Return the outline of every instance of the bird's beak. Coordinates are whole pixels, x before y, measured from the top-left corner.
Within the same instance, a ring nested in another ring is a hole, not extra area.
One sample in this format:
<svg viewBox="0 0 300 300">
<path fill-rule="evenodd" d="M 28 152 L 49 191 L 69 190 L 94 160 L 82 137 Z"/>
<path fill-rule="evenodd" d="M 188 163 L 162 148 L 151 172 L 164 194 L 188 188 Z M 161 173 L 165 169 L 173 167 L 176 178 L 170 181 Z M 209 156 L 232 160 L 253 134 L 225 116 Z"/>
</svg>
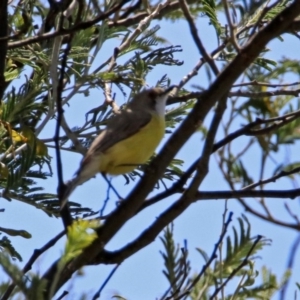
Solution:
<svg viewBox="0 0 300 300">
<path fill-rule="evenodd" d="M 161 95 L 165 95 L 170 93 L 173 89 L 177 87 L 176 85 L 172 85 L 170 86 L 165 90 L 161 93 Z"/>
</svg>

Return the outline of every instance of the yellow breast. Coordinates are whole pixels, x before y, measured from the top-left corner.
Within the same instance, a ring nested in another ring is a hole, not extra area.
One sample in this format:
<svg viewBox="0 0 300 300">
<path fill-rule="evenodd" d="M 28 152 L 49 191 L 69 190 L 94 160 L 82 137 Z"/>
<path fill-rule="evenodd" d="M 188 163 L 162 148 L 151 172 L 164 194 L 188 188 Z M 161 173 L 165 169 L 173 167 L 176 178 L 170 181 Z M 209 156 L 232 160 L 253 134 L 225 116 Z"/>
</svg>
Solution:
<svg viewBox="0 0 300 300">
<path fill-rule="evenodd" d="M 103 155 L 101 161 L 101 171 L 113 175 L 117 175 L 127 173 L 133 170 L 139 165 L 146 163 L 153 153 L 160 142 L 164 135 L 165 127 L 165 122 L 164 117 L 160 117 L 155 115 L 148 124 L 143 127 L 136 133 L 132 136 L 117 143 L 107 150 Z"/>
</svg>

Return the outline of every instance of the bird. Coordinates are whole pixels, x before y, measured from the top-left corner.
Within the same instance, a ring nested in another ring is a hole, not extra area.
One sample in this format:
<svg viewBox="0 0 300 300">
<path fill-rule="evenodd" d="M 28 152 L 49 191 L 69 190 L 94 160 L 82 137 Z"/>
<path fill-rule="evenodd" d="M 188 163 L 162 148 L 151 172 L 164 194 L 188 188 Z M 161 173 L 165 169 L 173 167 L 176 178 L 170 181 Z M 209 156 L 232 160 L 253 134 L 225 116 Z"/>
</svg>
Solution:
<svg viewBox="0 0 300 300">
<path fill-rule="evenodd" d="M 125 108 L 108 120 L 106 127 L 95 139 L 86 153 L 81 162 L 79 168 L 71 180 L 67 181 L 64 188 L 61 207 L 65 205 L 69 197 L 76 187 L 82 184 L 92 178 L 98 173 L 102 173 L 106 179 L 106 174 L 113 175 L 119 175 L 128 173 L 132 171 L 138 166 L 147 162 L 164 136 L 165 128 L 165 107 L 169 94 L 175 86 L 171 86 L 166 89 L 160 88 L 153 88 L 144 90 L 134 96 Z"/>
</svg>

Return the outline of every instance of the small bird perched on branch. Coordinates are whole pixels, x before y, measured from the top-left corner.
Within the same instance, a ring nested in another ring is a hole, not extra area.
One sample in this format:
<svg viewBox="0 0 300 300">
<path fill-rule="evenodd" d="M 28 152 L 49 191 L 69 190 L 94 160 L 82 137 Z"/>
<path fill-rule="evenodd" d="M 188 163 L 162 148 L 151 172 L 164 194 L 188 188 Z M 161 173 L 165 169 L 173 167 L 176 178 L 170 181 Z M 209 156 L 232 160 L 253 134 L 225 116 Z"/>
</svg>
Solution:
<svg viewBox="0 0 300 300">
<path fill-rule="evenodd" d="M 96 138 L 82 160 L 79 168 L 72 179 L 66 182 L 62 197 L 62 208 L 66 203 L 68 198 L 77 186 L 82 184 L 94 176 L 99 172 L 103 174 L 118 175 L 130 172 L 138 166 L 145 163 L 152 155 L 164 135 L 165 129 L 165 107 L 169 92 L 176 86 L 170 86 L 168 89 L 156 88 L 145 90 L 136 95 L 120 113 L 111 118 L 108 122 L 106 127 Z"/>
</svg>

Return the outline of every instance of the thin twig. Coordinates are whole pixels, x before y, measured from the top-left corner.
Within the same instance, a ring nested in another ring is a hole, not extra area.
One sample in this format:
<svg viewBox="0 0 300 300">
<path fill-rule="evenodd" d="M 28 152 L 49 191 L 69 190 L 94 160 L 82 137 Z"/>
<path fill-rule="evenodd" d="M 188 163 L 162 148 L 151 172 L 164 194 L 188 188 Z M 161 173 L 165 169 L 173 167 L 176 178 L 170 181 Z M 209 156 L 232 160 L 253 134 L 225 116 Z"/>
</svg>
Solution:
<svg viewBox="0 0 300 300">
<path fill-rule="evenodd" d="M 220 148 L 232 141 L 238 137 L 243 136 L 241 135 L 252 136 L 261 135 L 266 133 L 283 126 L 293 121 L 297 118 L 298 118 L 300 114 L 300 110 L 297 110 L 297 111 L 281 116 L 267 119 L 265 120 L 258 118 L 253 122 L 248 124 L 242 128 L 226 136 L 227 137 L 218 142 L 214 145 L 213 151 L 215 151 Z M 263 128 L 254 130 L 253 128 L 257 127 L 259 125 L 271 123 L 272 122 L 279 122 L 275 124 L 268 127 Z"/>
<path fill-rule="evenodd" d="M 275 96 L 288 95 L 296 97 L 298 97 L 300 92 L 300 89 L 292 90 L 279 89 L 279 90 L 272 91 L 260 92 L 243 91 L 241 90 L 237 91 L 233 91 L 229 92 L 229 96 L 232 97 L 239 97 L 256 98 L 271 97 Z"/>
<path fill-rule="evenodd" d="M 298 236 L 295 240 L 291 248 L 287 266 L 287 270 L 292 270 L 292 269 L 294 265 L 295 259 L 300 243 L 300 235 L 298 235 Z M 280 299 L 281 300 L 288 299 L 285 297 L 288 287 L 291 277 L 289 277 L 281 289 L 280 296 L 279 300 Z"/>
<path fill-rule="evenodd" d="M 61 126 L 65 132 L 67 137 L 72 141 L 73 145 L 77 152 L 81 153 L 83 156 L 86 152 L 86 150 L 79 141 L 76 134 L 71 130 L 66 122 L 64 115 L 65 114 L 61 114 L 61 117 L 60 122 Z"/>
<path fill-rule="evenodd" d="M 225 14 L 227 21 L 230 32 L 230 41 L 234 47 L 237 52 L 240 52 L 240 48 L 236 39 L 236 25 L 233 24 L 231 19 L 228 2 L 227 0 L 222 0 L 223 5 L 225 13 Z"/>
<path fill-rule="evenodd" d="M 224 211 L 222 215 L 222 232 L 227 229 L 225 226 L 226 222 L 226 218 L 228 211 L 228 200 L 227 198 L 224 202 Z M 223 260 L 223 240 L 219 245 L 218 249 L 219 251 L 219 261 L 222 262 Z M 224 283 L 223 282 L 223 264 L 220 264 L 220 276 L 219 274 L 220 284 Z M 224 291 L 223 289 L 222 291 L 222 295 L 221 295 L 223 299 L 225 298 Z M 215 283 L 218 284 L 218 282 Z"/>
<path fill-rule="evenodd" d="M 243 190 L 237 191 L 239 190 L 227 191 L 202 191 L 197 193 L 194 198 L 194 201 L 205 200 L 218 200 L 229 199 L 252 198 L 259 198 L 263 197 L 268 198 L 272 198 L 293 199 L 300 196 L 300 189 L 293 189 L 291 190 L 258 190 L 260 191 L 254 190 Z M 146 203 L 137 213 L 145 208 L 158 202 L 163 199 L 151 198 Z M 299 230 L 300 226 L 298 225 L 291 225 L 286 222 L 284 226 L 293 228 Z M 183 187 L 180 192 L 184 194 L 185 190 Z M 250 207 L 246 206 L 246 210 L 249 210 Z M 109 216 L 105 216 L 103 219 L 107 218 Z M 267 220 L 265 216 L 263 218 Z"/>
<path fill-rule="evenodd" d="M 253 81 L 247 82 L 236 84 L 235 84 L 231 87 L 235 88 L 234 87 L 253 86 L 263 86 L 275 88 L 282 87 L 288 87 L 298 85 L 300 85 L 300 81 L 295 82 L 291 83 L 281 84 L 273 84 L 266 82 L 261 82 L 254 80 Z"/>
<path fill-rule="evenodd" d="M 187 4 L 185 0 L 179 0 L 180 5 L 185 17 L 186 18 L 190 28 L 191 34 L 198 49 L 200 53 L 203 57 L 206 62 L 208 63 L 215 75 L 216 77 L 219 72 L 219 71 L 214 61 L 210 55 L 207 52 L 201 40 L 198 35 L 196 26 L 195 25 Z"/>
<path fill-rule="evenodd" d="M 288 176 L 292 174 L 295 174 L 300 172 L 300 166 L 289 171 L 282 171 L 278 173 L 278 174 L 271 177 L 267 179 L 258 181 L 258 182 L 251 184 L 243 188 L 242 190 L 247 190 L 254 189 L 255 187 L 267 184 L 267 183 L 276 182 L 276 180 L 282 177 Z"/>
<path fill-rule="evenodd" d="M 199 273 L 192 281 L 188 287 L 186 288 L 187 292 L 191 292 L 190 291 L 197 283 L 205 273 L 206 271 L 214 260 L 217 258 L 217 252 L 221 243 L 222 243 L 225 236 L 227 232 L 229 225 L 232 221 L 233 212 L 229 212 L 226 222 L 225 222 L 220 235 L 219 239 L 216 244 L 215 243 L 214 249 L 210 257 L 206 263 L 202 268 L 202 269 Z"/>
<path fill-rule="evenodd" d="M 52 76 L 53 84 L 54 82 L 53 89 L 54 101 L 56 102 L 57 112 L 57 120 L 54 138 L 56 157 L 57 168 L 58 186 L 58 197 L 61 204 L 64 199 L 62 199 L 64 186 L 62 165 L 60 147 L 59 140 L 61 123 L 62 119 L 63 112 L 62 103 L 62 95 L 64 83 L 64 77 L 67 64 L 67 60 L 71 47 L 72 36 L 69 37 L 69 42 L 65 48 L 63 58 L 61 64 L 61 68 L 60 77 L 57 83 L 57 70 L 53 68 Z M 65 229 L 72 224 L 72 218 L 69 209 L 66 204 L 60 212 L 64 225 Z M 56 61 L 54 61 L 56 69 L 58 64 L 58 55 L 54 53 Z M 61 37 L 56 38 L 60 46 L 61 41 Z M 58 47 L 57 52 L 59 52 L 60 47 Z"/>
<path fill-rule="evenodd" d="M 257 98 L 268 97 L 284 95 L 288 95 L 297 97 L 300 93 L 300 89 L 292 90 L 290 90 L 280 89 L 276 91 L 258 92 L 240 91 L 242 90 L 236 91 L 229 91 L 228 94 L 229 97 L 235 97 L 240 96 L 238 97 Z M 172 97 L 168 102 L 168 104 L 174 104 L 183 102 L 187 102 L 189 100 L 194 99 L 198 99 L 204 96 L 205 96 L 205 92 L 192 92 L 182 96 Z"/>
<path fill-rule="evenodd" d="M 99 289 L 95 294 L 92 299 L 94 300 L 100 298 L 101 294 L 101 293 L 109 281 L 117 270 L 119 268 L 120 264 L 117 264 L 112 270 Z"/>
<path fill-rule="evenodd" d="M 169 2 L 167 0 L 165 3 L 161 3 L 156 6 L 151 13 L 146 15 L 139 23 L 139 24 L 135 29 L 118 48 L 117 53 L 121 53 L 130 46 L 133 41 L 144 31 L 144 29 L 148 27 L 150 23 L 159 13 L 163 8 L 167 6 Z M 115 56 L 115 50 L 112 56 L 107 59 L 107 60 L 94 70 L 94 73 L 98 73 L 101 69 L 109 63 L 113 61 L 113 57 Z"/>
<path fill-rule="evenodd" d="M 300 226 L 297 224 L 290 223 L 278 220 L 278 219 L 271 218 L 255 210 L 244 201 L 238 198 L 235 198 L 239 201 L 246 211 L 261 219 L 266 221 L 280 226 L 283 227 L 300 231 Z M 277 194 L 276 191 L 273 191 L 275 195 L 271 198 L 281 198 L 281 195 L 279 195 L 275 196 Z M 299 195 L 300 197 L 300 193 L 296 193 L 298 197 Z M 271 192 L 273 192 L 272 191 L 268 191 L 268 193 Z M 282 193 L 282 196 L 284 196 L 284 193 Z"/>
<path fill-rule="evenodd" d="M 198 72 L 205 62 L 205 59 L 203 58 L 202 57 L 192 70 L 187 75 L 183 77 L 181 81 L 177 84 L 176 89 L 179 90 L 192 78 L 198 74 Z M 215 59 L 219 56 L 226 46 L 226 43 L 224 43 L 221 45 L 213 51 L 212 51 L 210 55 L 213 58 L 211 59 Z M 167 102 L 169 102 L 169 103 L 173 100 Z"/>
<path fill-rule="evenodd" d="M 249 36 L 251 37 L 252 36 L 255 34 L 256 28 L 260 26 L 260 24 L 267 13 L 270 10 L 277 5 L 279 1 L 277 1 L 269 7 L 266 6 L 269 4 L 270 0 L 268 0 L 262 5 L 264 6 L 259 17 L 256 22 L 253 26 Z"/>
<path fill-rule="evenodd" d="M 33 264 L 37 259 L 39 256 L 45 252 L 50 248 L 54 246 L 59 239 L 65 235 L 65 231 L 62 231 L 56 236 L 50 240 L 42 247 L 38 249 L 35 249 L 33 253 L 28 261 L 25 265 L 22 270 L 23 274 L 25 274 L 30 270 L 31 270 Z M 2 300 L 8 300 L 16 285 L 14 284 L 16 283 L 11 283 L 8 287 L 1 299 Z"/>
<path fill-rule="evenodd" d="M 105 88 L 104 87 L 105 102 L 112 107 L 112 109 L 114 113 L 118 113 L 120 109 L 112 97 L 111 85 L 109 82 L 105 82 L 104 84 Z M 111 72 L 115 66 L 116 64 L 116 60 L 119 53 L 119 48 L 114 48 L 113 54 L 111 57 L 111 59 L 107 69 L 107 72 Z"/>
<path fill-rule="evenodd" d="M 2 101 L 5 89 L 7 85 L 5 81 L 5 77 L 4 75 L 6 67 L 7 41 L 8 40 L 0 40 L 0 100 Z M 4 1 L 0 1 L 0 39 L 6 37 L 8 33 L 8 25 L 9 23 L 7 19 L 8 17 L 8 11 L 7 2 L 6 0 Z"/>
<path fill-rule="evenodd" d="M 8 44 L 8 49 L 12 49 L 21 47 L 29 44 L 36 43 L 53 38 L 74 33 L 81 30 L 89 28 L 95 24 L 106 19 L 117 11 L 125 4 L 131 0 L 123 0 L 119 2 L 118 1 L 116 5 L 106 12 L 97 17 L 92 20 L 86 21 L 73 26 L 73 27 L 66 29 L 60 28 L 60 29 L 53 32 L 45 33 L 46 34 L 36 36 L 21 40 L 22 41 L 13 42 Z M 6 39 L 0 39 L 2 40 L 6 40 L 11 38 L 9 37 L 4 38 Z"/>
<path fill-rule="evenodd" d="M 292 212 L 292 211 L 287 203 L 284 203 L 284 206 L 286 210 L 291 217 L 292 218 L 293 218 L 295 222 L 299 225 L 300 225 L 300 221 L 298 215 L 296 213 Z"/>
<path fill-rule="evenodd" d="M 65 296 L 69 294 L 69 292 L 67 291 L 63 291 L 62 294 L 55 300 L 62 300 Z"/>
<path fill-rule="evenodd" d="M 219 286 L 211 296 L 209 299 L 212 300 L 214 300 L 220 290 L 222 290 L 226 285 L 234 276 L 240 270 L 246 265 L 248 264 L 248 260 L 251 254 L 255 248 L 256 246 L 262 238 L 262 236 L 258 235 L 243 261 L 241 263 L 238 267 L 233 270 L 223 283 L 223 284 Z"/>
</svg>

